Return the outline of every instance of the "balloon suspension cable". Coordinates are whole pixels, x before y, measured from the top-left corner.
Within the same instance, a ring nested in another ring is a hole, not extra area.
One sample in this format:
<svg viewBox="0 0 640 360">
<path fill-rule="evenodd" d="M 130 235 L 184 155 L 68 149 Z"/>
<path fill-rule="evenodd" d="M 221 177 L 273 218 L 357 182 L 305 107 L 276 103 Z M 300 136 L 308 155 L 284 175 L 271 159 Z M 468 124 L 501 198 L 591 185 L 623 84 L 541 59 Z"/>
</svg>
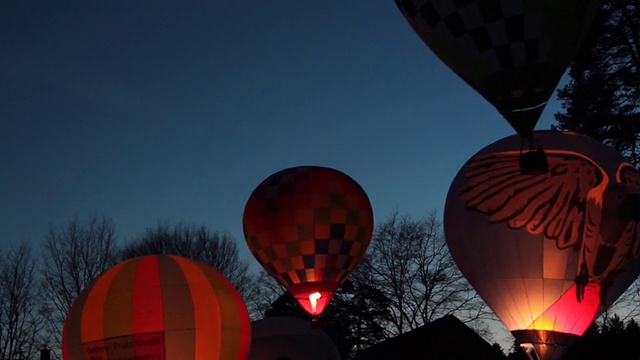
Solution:
<svg viewBox="0 0 640 360">
<path fill-rule="evenodd" d="M 525 150 L 526 147 L 528 151 L 533 151 L 538 150 L 540 147 L 539 141 L 538 143 L 533 136 L 533 133 L 527 133 L 529 134 L 521 135 L 521 144 L 520 151 L 522 154 Z"/>
</svg>

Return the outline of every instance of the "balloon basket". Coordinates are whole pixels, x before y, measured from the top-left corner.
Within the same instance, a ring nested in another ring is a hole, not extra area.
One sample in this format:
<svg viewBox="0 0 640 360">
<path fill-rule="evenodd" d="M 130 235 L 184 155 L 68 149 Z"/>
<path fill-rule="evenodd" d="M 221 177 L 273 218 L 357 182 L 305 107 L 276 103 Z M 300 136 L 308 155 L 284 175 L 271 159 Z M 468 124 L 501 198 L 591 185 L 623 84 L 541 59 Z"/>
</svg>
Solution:
<svg viewBox="0 0 640 360">
<path fill-rule="evenodd" d="M 548 172 L 549 170 L 546 155 L 541 146 L 538 149 L 526 151 L 521 151 L 519 160 L 520 162 L 520 170 L 521 174 L 526 175 L 536 175 Z"/>
<path fill-rule="evenodd" d="M 560 360 L 565 353 L 574 343 L 580 337 L 574 334 L 565 333 L 547 330 L 516 330 L 511 332 L 521 348 L 529 360 Z"/>
</svg>

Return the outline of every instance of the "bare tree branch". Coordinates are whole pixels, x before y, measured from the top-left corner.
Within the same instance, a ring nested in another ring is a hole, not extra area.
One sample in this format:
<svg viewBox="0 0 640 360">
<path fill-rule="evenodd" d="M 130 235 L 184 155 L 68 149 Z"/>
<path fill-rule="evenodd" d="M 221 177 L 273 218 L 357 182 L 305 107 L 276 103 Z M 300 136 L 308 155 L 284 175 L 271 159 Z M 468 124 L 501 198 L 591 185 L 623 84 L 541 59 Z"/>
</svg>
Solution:
<svg viewBox="0 0 640 360">
<path fill-rule="evenodd" d="M 205 226 L 188 225 L 179 223 L 173 227 L 167 220 L 165 222 L 159 222 L 157 228 L 147 229 L 145 233 L 124 247 L 120 253 L 120 260 L 122 261 L 133 257 L 160 254 L 170 254 L 189 258 L 206 264 L 217 270 L 230 281 L 246 300 L 252 284 L 252 277 L 249 271 L 249 263 L 240 257 L 236 242 L 229 234 L 209 231 Z"/>
<path fill-rule="evenodd" d="M 43 342 L 42 333 L 46 323 L 43 317 L 44 310 L 42 306 L 37 279 L 36 263 L 29 245 L 23 244 L 11 249 L 0 258 L 0 359 L 29 359 L 35 356 Z"/>
<path fill-rule="evenodd" d="M 51 346 L 55 349 L 60 346 L 62 330 L 67 313 L 80 292 L 92 281 L 102 273 L 116 264 L 117 254 L 115 227 L 111 221 L 104 218 L 99 218 L 94 214 L 90 214 L 85 221 L 80 221 L 77 217 L 60 226 L 50 226 L 43 245 L 42 287 L 47 308 L 47 317 L 51 339 Z"/>
<path fill-rule="evenodd" d="M 387 220 L 377 226 L 368 253 L 358 269 L 372 274 L 368 280 L 380 289 L 384 295 L 390 299 L 388 335 L 393 336 L 414 329 L 448 314 L 454 314 L 465 322 L 473 322 L 480 319 L 492 317 L 489 310 L 460 272 L 452 259 L 445 241 L 441 225 L 434 211 L 421 219 L 414 219 L 405 215 L 401 217 L 396 210 Z"/>
</svg>

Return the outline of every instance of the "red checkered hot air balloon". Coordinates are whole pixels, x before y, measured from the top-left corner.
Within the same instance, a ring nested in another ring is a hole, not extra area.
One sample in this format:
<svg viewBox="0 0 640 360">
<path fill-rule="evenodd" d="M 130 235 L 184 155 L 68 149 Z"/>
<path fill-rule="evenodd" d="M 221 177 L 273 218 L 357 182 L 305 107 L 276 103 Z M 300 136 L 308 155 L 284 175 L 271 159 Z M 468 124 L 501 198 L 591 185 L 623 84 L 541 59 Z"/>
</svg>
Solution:
<svg viewBox="0 0 640 360">
<path fill-rule="evenodd" d="M 81 292 L 68 314 L 63 333 L 62 350 L 64 360 L 160 359 L 165 360 L 247 359 L 250 345 L 251 328 L 247 309 L 240 295 L 228 280 L 210 266 L 188 259 L 169 255 L 155 255 L 130 259 L 106 271 Z"/>
<path fill-rule="evenodd" d="M 243 217 L 244 234 L 250 250 L 266 271 L 288 290 L 308 313 L 315 316 L 321 314 L 336 290 L 346 279 L 364 255 L 373 231 L 373 213 L 368 197 L 359 184 L 346 174 L 330 168 L 315 166 L 300 166 L 286 169 L 273 174 L 256 187 L 247 202 Z"/>
</svg>

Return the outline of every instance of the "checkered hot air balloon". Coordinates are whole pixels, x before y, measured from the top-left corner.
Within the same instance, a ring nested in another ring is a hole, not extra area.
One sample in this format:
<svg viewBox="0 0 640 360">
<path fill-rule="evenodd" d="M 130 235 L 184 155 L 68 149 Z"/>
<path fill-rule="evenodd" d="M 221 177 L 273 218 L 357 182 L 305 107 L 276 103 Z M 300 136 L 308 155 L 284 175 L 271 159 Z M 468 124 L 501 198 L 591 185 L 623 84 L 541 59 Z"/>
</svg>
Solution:
<svg viewBox="0 0 640 360">
<path fill-rule="evenodd" d="M 246 359 L 250 348 L 251 327 L 247 309 L 240 295 L 228 280 L 210 266 L 188 259 L 169 255 L 155 255 L 130 259 L 106 271 L 80 293 L 68 314 L 64 328 L 62 346 L 64 360 L 119 360 L 123 359 L 174 360 Z"/>
<path fill-rule="evenodd" d="M 600 4 L 600 0 L 559 0 L 555 1 L 539 0 L 394 0 L 409 23 L 422 40 L 441 60 L 496 108 L 522 137 L 530 136 L 545 106 L 585 35 Z"/>
<path fill-rule="evenodd" d="M 368 197 L 358 183 L 344 173 L 330 168 L 315 166 L 300 166 L 286 169 L 273 174 L 256 187 L 247 202 L 243 216 L 244 235 L 251 251 L 262 267 L 292 294 L 306 311 L 315 316 L 321 314 L 337 289 L 346 279 L 364 255 L 373 231 L 373 213 Z"/>
</svg>

